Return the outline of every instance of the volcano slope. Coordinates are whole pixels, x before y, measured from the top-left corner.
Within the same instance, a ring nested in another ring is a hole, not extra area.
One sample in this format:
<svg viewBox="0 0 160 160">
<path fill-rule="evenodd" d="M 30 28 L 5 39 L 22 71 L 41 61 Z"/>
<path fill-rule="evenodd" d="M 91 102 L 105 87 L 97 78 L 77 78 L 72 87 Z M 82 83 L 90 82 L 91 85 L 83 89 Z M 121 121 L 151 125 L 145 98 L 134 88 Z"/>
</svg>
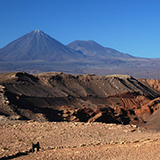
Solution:
<svg viewBox="0 0 160 160">
<path fill-rule="evenodd" d="M 28 74 L 24 72 L 19 72 L 17 73 L 6 73 L 0 74 L 0 114 L 1 120 L 13 120 L 17 119 L 22 120 L 34 120 L 40 122 L 52 121 L 60 122 L 58 121 L 77 122 L 102 122 L 106 123 L 129 124 L 144 124 L 147 120 L 149 116 L 159 109 L 159 99 L 160 93 L 148 85 L 135 79 L 132 76 L 124 75 L 98 76 L 94 75 L 72 75 L 60 73 L 46 73 L 35 75 Z"/>
</svg>

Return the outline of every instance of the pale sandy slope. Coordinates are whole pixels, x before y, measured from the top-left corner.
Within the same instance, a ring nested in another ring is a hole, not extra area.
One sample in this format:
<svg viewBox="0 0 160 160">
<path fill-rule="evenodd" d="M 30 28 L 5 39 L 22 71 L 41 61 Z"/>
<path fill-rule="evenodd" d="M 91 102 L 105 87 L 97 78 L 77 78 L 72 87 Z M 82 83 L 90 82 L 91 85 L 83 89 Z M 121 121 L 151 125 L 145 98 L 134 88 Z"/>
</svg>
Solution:
<svg viewBox="0 0 160 160">
<path fill-rule="evenodd" d="M 85 159 L 89 160 L 98 159 L 113 159 L 117 160 L 121 159 L 125 160 L 132 159 L 139 159 L 143 160 L 156 159 L 160 159 L 160 132 L 151 130 L 148 130 L 144 128 L 136 128 L 135 126 L 97 123 L 72 123 L 62 122 L 58 123 L 54 122 L 44 122 L 46 123 L 30 122 L 26 123 L 26 122 L 13 122 L 11 123 L 0 123 L 0 130 L 1 131 L 0 138 L 0 159 L 18 159 L 29 160 L 40 159 L 44 160 L 61 159 L 67 160 L 74 159 Z M 40 151 L 33 153 L 29 152 L 32 142 L 39 142 L 41 147 Z"/>
</svg>

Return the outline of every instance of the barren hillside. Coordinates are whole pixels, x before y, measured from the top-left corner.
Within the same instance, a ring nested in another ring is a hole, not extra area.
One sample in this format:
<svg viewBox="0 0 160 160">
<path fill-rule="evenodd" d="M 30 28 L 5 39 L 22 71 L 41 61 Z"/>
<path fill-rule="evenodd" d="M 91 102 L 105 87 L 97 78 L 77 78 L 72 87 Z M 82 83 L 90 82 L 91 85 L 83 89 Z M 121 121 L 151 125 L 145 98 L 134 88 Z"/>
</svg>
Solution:
<svg viewBox="0 0 160 160">
<path fill-rule="evenodd" d="M 2 119 L 8 119 L 35 120 L 40 122 L 51 121 L 94 122 L 98 122 L 126 124 L 143 124 L 151 114 L 159 108 L 159 92 L 130 76 L 126 75 L 97 76 L 95 75 L 72 75 L 60 73 L 47 73 L 35 75 L 28 74 L 24 72 L 19 72 L 17 73 L 10 73 L 0 74 L 0 98 L 1 96 L 0 111 Z"/>
</svg>

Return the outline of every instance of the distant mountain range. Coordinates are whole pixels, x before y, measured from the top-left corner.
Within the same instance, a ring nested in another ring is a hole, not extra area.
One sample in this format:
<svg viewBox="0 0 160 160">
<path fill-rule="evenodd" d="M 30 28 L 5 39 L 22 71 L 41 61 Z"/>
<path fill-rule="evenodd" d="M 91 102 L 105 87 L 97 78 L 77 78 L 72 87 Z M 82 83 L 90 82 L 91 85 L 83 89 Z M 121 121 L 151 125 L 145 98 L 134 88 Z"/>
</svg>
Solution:
<svg viewBox="0 0 160 160">
<path fill-rule="evenodd" d="M 128 54 L 125 54 L 113 49 L 105 47 L 93 41 L 82 41 L 78 40 L 66 45 L 63 44 L 41 31 L 39 30 L 35 30 L 17 39 L 1 49 L 0 50 L 0 72 L 26 71 L 32 73 L 36 73 L 54 71 L 76 74 L 82 74 L 86 73 L 91 74 L 128 74 L 134 76 L 138 78 L 160 78 L 160 59 L 152 59 L 135 57 Z"/>
<path fill-rule="evenodd" d="M 35 30 L 25 35 L 10 43 L 6 46 L 4 48 L 0 49 L 0 60 L 5 61 L 28 61 L 32 60 L 59 61 L 65 61 L 78 60 L 82 59 L 84 62 L 84 58 L 87 59 L 92 58 L 97 60 L 98 59 L 96 58 L 105 60 L 106 59 L 125 59 L 136 58 L 127 54 L 121 53 L 115 50 L 110 48 L 106 48 L 95 42 L 90 40 L 91 41 L 78 41 L 78 40 L 71 43 L 66 46 L 61 43 L 43 32 L 39 30 Z"/>
</svg>

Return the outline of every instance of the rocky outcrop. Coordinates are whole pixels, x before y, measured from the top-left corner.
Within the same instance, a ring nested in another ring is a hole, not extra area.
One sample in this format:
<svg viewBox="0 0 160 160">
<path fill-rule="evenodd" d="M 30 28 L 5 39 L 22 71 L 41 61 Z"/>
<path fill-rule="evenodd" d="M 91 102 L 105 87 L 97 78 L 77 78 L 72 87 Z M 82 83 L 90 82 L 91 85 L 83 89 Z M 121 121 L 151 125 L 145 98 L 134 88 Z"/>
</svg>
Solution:
<svg viewBox="0 0 160 160">
<path fill-rule="evenodd" d="M 138 80 L 146 85 L 148 85 L 156 90 L 160 92 L 160 80 L 158 79 L 140 79 Z"/>
<path fill-rule="evenodd" d="M 19 117 L 18 119 L 28 120 L 31 119 L 42 122 L 47 121 L 71 121 L 94 122 L 115 123 L 130 124 L 128 123 L 137 124 L 144 123 L 149 115 L 159 108 L 159 98 L 160 93 L 152 88 L 132 77 L 127 75 L 95 76 L 97 75 L 72 75 L 60 73 L 46 73 L 35 75 L 28 74 L 24 72 L 20 72 L 16 73 L 12 73 L 0 74 L 0 79 L 1 91 L 0 95 L 1 99 L 0 111 L 2 115 L 9 117 Z"/>
</svg>

